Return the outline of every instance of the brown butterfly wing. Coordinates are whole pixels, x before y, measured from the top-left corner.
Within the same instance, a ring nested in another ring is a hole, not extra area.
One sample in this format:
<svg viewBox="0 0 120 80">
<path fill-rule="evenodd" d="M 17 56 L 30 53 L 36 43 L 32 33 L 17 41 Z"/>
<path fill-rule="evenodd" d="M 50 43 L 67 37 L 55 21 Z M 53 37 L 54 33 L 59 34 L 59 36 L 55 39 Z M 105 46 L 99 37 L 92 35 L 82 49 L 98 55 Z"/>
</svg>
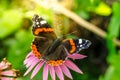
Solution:
<svg viewBox="0 0 120 80">
<path fill-rule="evenodd" d="M 57 38 L 53 30 L 53 28 L 51 28 L 51 26 L 41 17 L 37 15 L 34 15 L 32 19 L 33 21 L 32 31 L 35 36 L 44 37 L 54 40 Z"/>
</svg>

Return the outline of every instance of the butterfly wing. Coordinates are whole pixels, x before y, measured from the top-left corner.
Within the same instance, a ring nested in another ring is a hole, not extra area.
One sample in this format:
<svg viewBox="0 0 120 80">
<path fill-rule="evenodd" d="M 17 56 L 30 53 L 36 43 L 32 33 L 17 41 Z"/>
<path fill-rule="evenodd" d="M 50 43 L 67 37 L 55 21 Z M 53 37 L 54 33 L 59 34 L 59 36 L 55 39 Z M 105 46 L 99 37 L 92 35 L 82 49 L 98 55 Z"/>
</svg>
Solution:
<svg viewBox="0 0 120 80">
<path fill-rule="evenodd" d="M 84 39 L 73 39 L 63 40 L 62 43 L 61 40 L 63 39 L 59 39 L 56 41 L 57 45 L 59 41 L 60 43 L 61 42 L 58 46 L 55 50 L 53 47 L 53 50 L 52 49 L 50 50 L 54 52 L 51 52 L 53 53 L 48 55 L 50 56 L 46 56 L 47 61 L 48 60 L 50 59 L 53 60 L 51 59 L 56 60 L 65 60 L 66 56 L 67 56 L 67 52 L 66 52 L 67 50 L 70 54 L 77 53 L 81 50 L 83 49 L 87 49 L 91 44 L 92 43 L 88 40 Z"/>
<path fill-rule="evenodd" d="M 35 36 L 38 36 L 33 40 L 32 45 L 32 50 L 35 55 L 36 56 L 40 58 L 42 57 L 43 58 L 49 61 L 50 60 L 64 60 L 66 58 L 67 54 L 65 48 L 67 49 L 67 50 L 70 54 L 77 53 L 81 50 L 84 49 L 88 48 L 91 44 L 92 43 L 88 40 L 82 39 L 71 39 L 63 41 L 62 37 L 61 39 L 57 39 L 57 38 L 54 32 L 53 31 L 53 30 L 47 22 L 39 16 L 38 15 L 34 15 L 33 19 L 31 20 L 33 20 L 33 24 L 32 31 Z"/>
<path fill-rule="evenodd" d="M 92 43 L 88 40 L 84 39 L 71 39 L 63 41 L 63 44 L 67 50 L 70 54 L 77 53 L 81 50 L 84 49 L 88 48 L 91 44 Z"/>
<path fill-rule="evenodd" d="M 33 21 L 32 31 L 35 36 L 37 36 L 47 38 L 54 40 L 57 38 L 53 30 L 53 28 L 51 28 L 51 26 L 41 17 L 37 15 L 34 15 L 32 19 Z"/>
<path fill-rule="evenodd" d="M 36 37 L 33 41 L 31 47 L 34 55 L 39 58 L 43 57 L 43 55 L 46 55 L 44 53 L 49 47 L 52 43 L 54 41 L 50 40 L 46 39 L 48 38 L 42 38 Z"/>
<path fill-rule="evenodd" d="M 32 50 L 35 55 L 36 56 L 40 58 L 41 56 L 46 55 L 44 53 L 46 49 L 47 51 L 47 49 L 54 41 L 57 37 L 56 36 L 54 32 L 53 31 L 53 30 L 47 22 L 41 17 L 37 15 L 34 15 L 32 19 L 33 20 L 33 24 L 32 29 L 33 35 L 34 35 L 37 37 L 33 40 L 32 45 Z"/>
</svg>

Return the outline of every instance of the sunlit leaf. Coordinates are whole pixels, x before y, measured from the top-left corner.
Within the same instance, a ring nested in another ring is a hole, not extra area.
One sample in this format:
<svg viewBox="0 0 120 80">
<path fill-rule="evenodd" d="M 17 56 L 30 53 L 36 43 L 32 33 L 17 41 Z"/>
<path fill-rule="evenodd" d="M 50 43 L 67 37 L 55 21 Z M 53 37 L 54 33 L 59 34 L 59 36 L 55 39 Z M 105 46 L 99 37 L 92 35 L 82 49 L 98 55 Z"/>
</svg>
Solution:
<svg viewBox="0 0 120 80">
<path fill-rule="evenodd" d="M 4 11 L 4 14 L 1 16 L 0 21 L 1 19 L 0 24 L 0 30 L 1 28 L 0 38 L 4 38 L 9 35 L 15 31 L 22 26 L 20 25 L 22 20 L 22 16 L 21 12 L 18 11 L 20 10 L 6 10 L 8 11 Z"/>
<path fill-rule="evenodd" d="M 109 35 L 111 35 L 113 37 L 118 37 L 120 32 L 120 9 L 119 11 L 120 7 L 120 3 L 114 3 L 113 6 L 112 10 L 113 8 L 113 15 L 110 22 L 108 30 L 109 31 Z"/>
<path fill-rule="evenodd" d="M 101 2 L 97 8 L 96 6 L 95 12 L 100 15 L 105 16 L 109 16 L 110 15 L 112 11 L 110 7 L 106 4 L 102 2 Z"/>
</svg>

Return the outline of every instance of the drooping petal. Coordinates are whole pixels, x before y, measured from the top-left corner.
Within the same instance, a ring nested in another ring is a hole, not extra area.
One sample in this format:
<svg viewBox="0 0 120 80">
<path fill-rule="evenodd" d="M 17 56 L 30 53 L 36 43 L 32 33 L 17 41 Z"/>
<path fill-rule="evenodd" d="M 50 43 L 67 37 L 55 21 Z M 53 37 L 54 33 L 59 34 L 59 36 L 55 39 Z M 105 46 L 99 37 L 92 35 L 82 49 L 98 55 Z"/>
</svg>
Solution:
<svg viewBox="0 0 120 80">
<path fill-rule="evenodd" d="M 75 54 L 69 54 L 68 57 L 74 59 L 82 59 L 86 57 L 85 55 L 79 54 L 77 53 L 73 53 Z"/>
<path fill-rule="evenodd" d="M 53 66 L 49 66 L 50 73 L 52 80 L 55 80 L 55 71 Z"/>
<path fill-rule="evenodd" d="M 61 69 L 60 66 L 55 66 L 54 69 L 55 67 L 55 71 L 57 75 L 60 80 L 64 80 L 64 77 Z"/>
<path fill-rule="evenodd" d="M 35 68 L 32 73 L 31 78 L 32 79 L 38 72 L 41 68 L 44 63 L 44 61 L 41 61 Z"/>
<path fill-rule="evenodd" d="M 0 62 L 0 68 L 4 67 L 5 66 L 6 66 L 5 62 L 1 61 L 3 62 Z"/>
<path fill-rule="evenodd" d="M 43 71 L 43 80 L 48 80 L 48 64 L 45 64 Z"/>
<path fill-rule="evenodd" d="M 11 64 L 4 58 L 2 62 L 0 62 L 0 70 L 7 69 L 9 65 L 10 67 Z"/>
<path fill-rule="evenodd" d="M 15 80 L 15 78 L 3 77 L 1 77 L 0 80 Z"/>
<path fill-rule="evenodd" d="M 63 64 L 61 65 L 60 66 L 62 71 L 65 75 L 71 79 L 72 79 L 72 76 L 68 68 Z"/>
<path fill-rule="evenodd" d="M 39 61 L 40 63 L 40 60 L 37 60 L 32 63 L 32 64 L 27 70 L 24 74 L 24 76 L 28 74 Z"/>
<path fill-rule="evenodd" d="M 74 71 L 75 71 L 81 74 L 83 73 L 74 63 L 69 60 L 66 60 L 64 64 L 69 68 L 73 70 Z"/>
<path fill-rule="evenodd" d="M 13 80 L 19 76 L 19 71 L 12 68 L 12 64 L 5 59 L 7 58 L 3 58 L 3 59 L 0 63 L 0 80 Z"/>
<path fill-rule="evenodd" d="M 8 70 L 6 71 L 2 71 L 0 74 L 7 76 L 16 76 L 16 75 L 13 70 Z"/>
<path fill-rule="evenodd" d="M 1 70 L 3 69 L 7 69 L 8 67 L 8 65 L 2 65 L 4 66 L 0 66 Z"/>
</svg>

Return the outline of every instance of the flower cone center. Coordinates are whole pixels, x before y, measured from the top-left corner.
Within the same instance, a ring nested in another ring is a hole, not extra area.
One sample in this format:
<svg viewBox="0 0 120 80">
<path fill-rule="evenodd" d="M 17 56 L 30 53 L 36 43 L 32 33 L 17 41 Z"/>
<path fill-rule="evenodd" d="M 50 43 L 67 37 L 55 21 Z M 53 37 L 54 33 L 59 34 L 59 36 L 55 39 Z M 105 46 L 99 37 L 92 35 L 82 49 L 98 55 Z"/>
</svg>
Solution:
<svg viewBox="0 0 120 80">
<path fill-rule="evenodd" d="M 62 60 L 51 60 L 47 62 L 49 65 L 53 66 L 57 66 L 63 64 L 65 62 Z"/>
</svg>

